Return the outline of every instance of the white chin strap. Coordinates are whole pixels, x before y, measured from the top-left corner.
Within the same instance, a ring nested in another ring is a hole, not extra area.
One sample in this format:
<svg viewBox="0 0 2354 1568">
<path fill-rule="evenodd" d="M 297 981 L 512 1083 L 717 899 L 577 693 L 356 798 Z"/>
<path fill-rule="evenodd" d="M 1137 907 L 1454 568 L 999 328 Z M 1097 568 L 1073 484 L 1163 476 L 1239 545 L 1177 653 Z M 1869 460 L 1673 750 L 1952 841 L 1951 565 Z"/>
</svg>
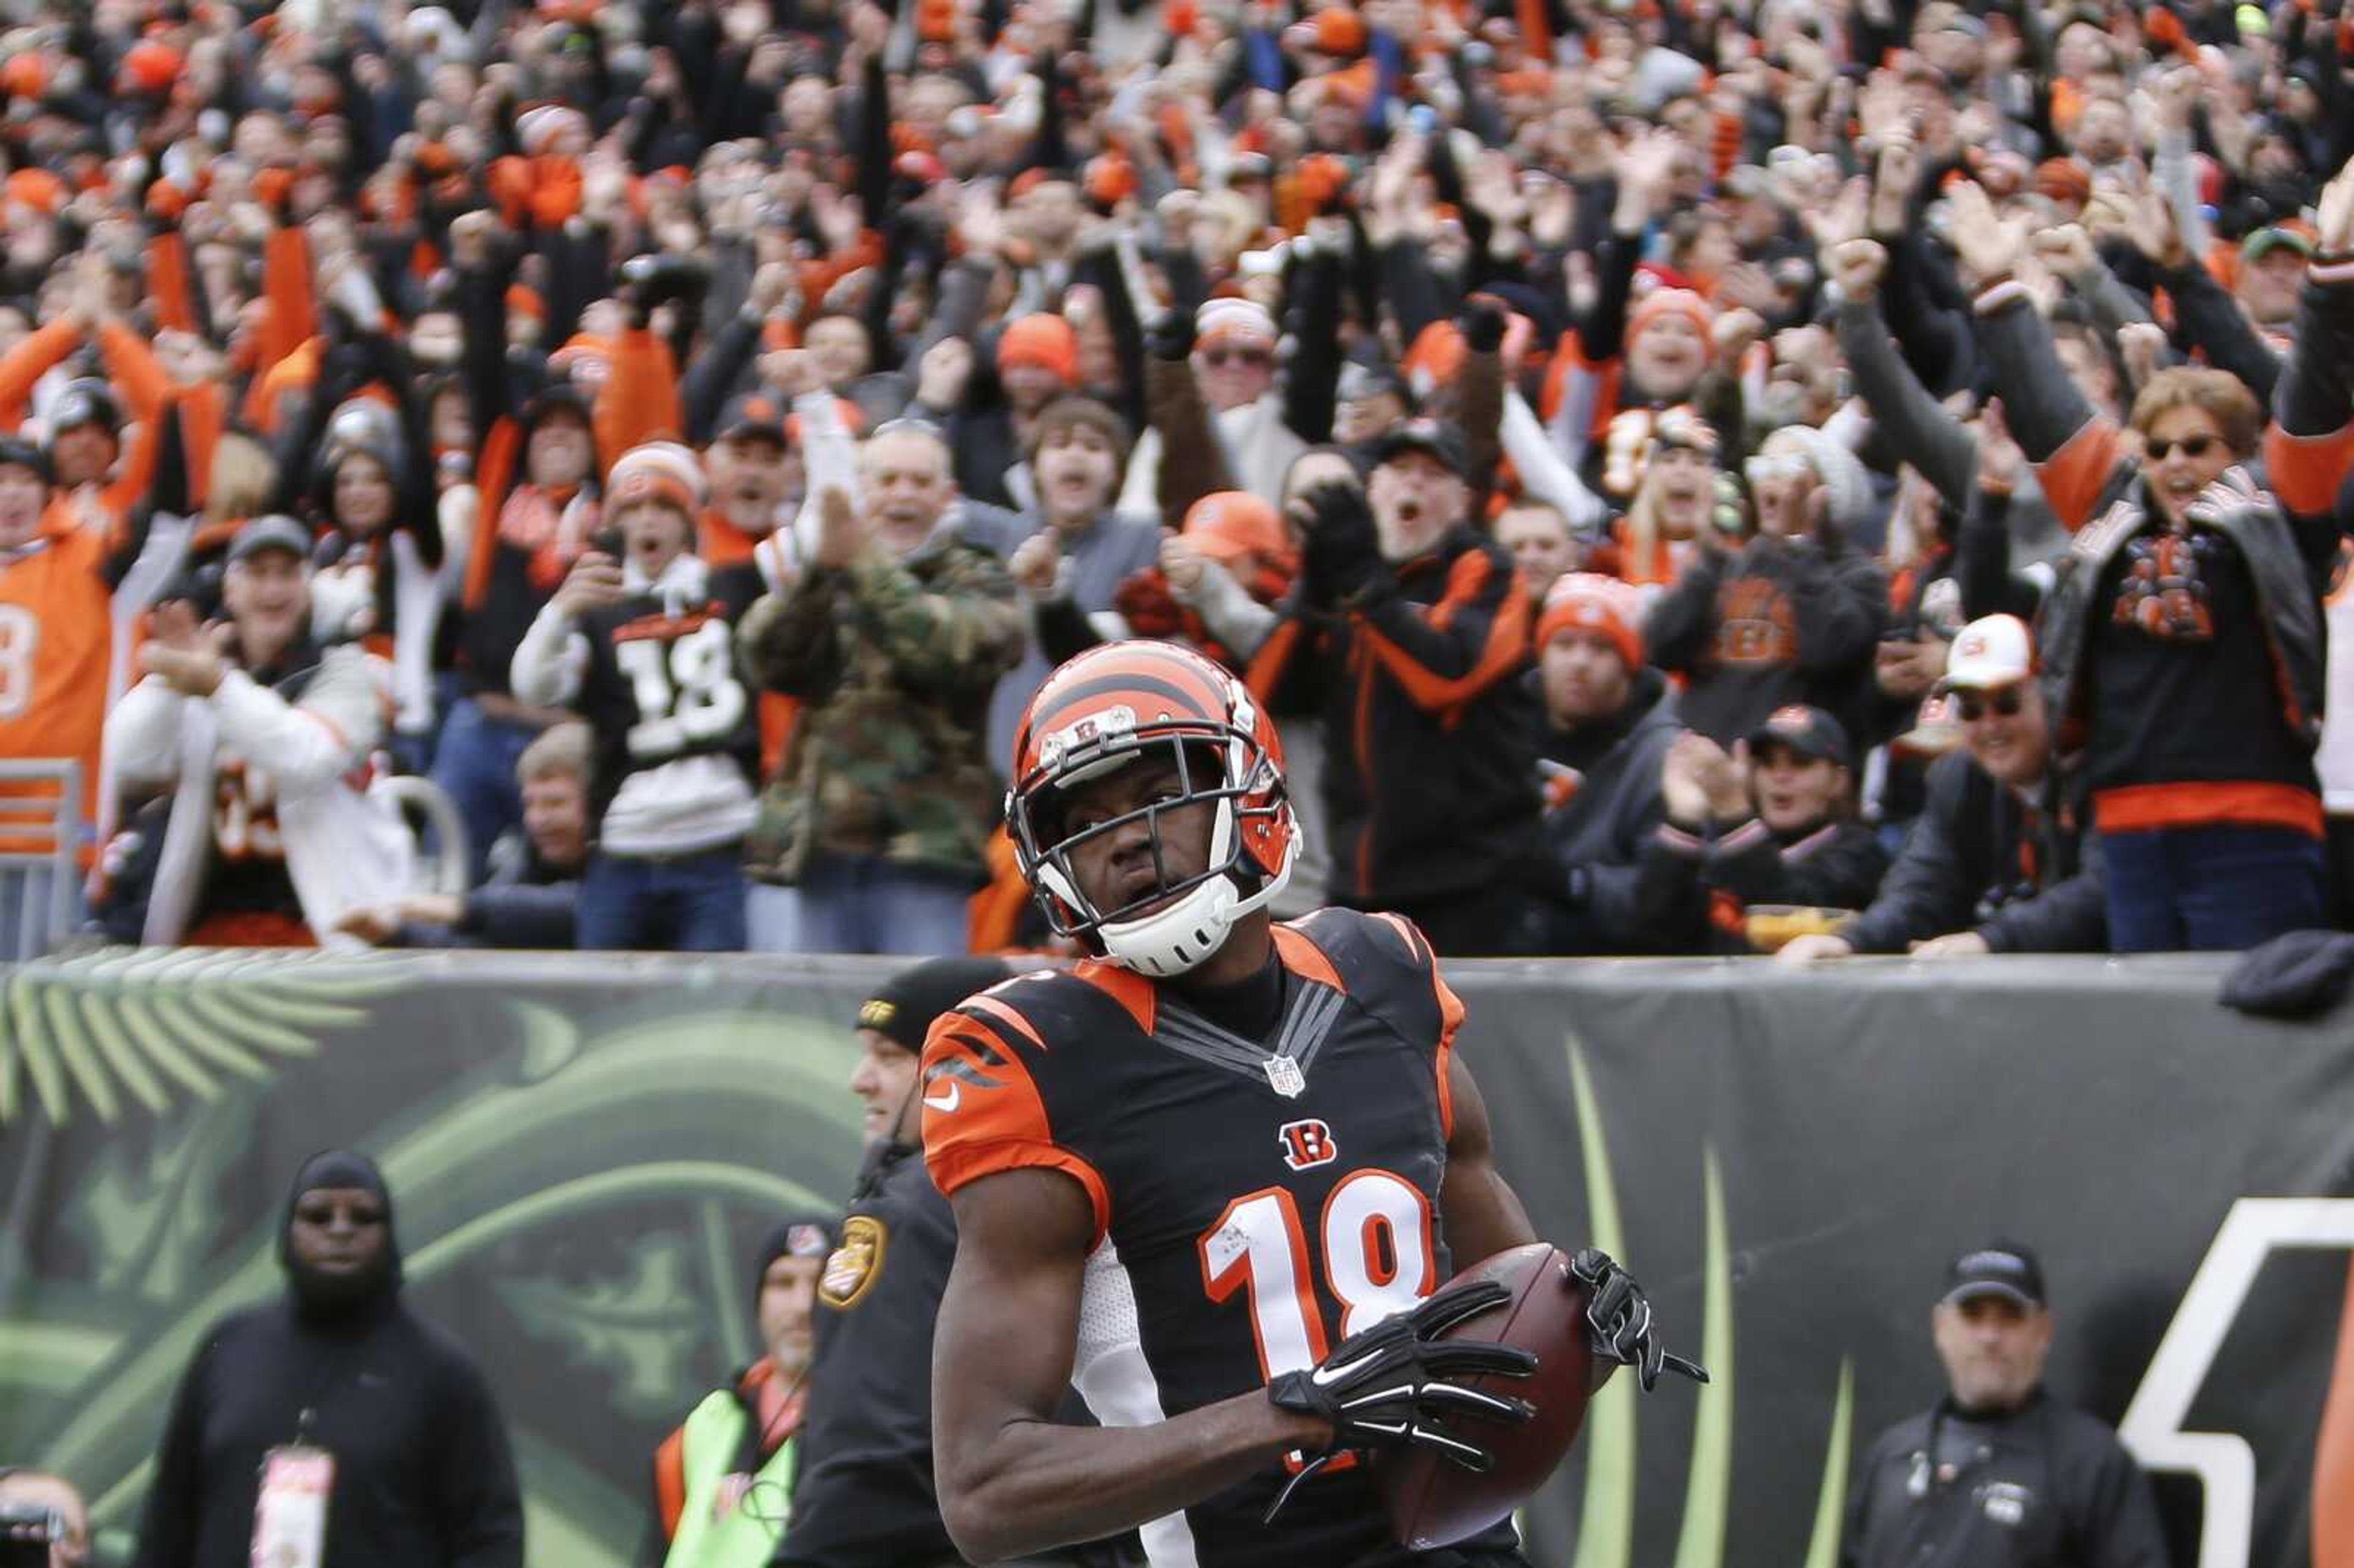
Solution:
<svg viewBox="0 0 2354 1568">
<path fill-rule="evenodd" d="M 1300 847 L 1296 825 L 1288 842 L 1282 868 L 1255 893 L 1243 897 L 1231 875 L 1216 875 L 1161 910 L 1131 921 L 1100 926 L 1097 934 L 1108 960 L 1151 978 L 1163 979 L 1185 973 L 1203 963 L 1218 950 L 1237 920 L 1265 906 L 1287 886 Z"/>
</svg>

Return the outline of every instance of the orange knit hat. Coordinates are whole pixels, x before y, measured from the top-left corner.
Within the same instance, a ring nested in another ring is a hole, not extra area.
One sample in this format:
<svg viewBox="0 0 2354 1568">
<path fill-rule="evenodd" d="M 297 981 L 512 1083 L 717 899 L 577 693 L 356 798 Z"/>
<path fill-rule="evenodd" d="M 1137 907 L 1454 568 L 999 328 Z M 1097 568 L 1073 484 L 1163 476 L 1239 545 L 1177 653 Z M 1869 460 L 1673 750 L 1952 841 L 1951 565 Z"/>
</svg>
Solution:
<svg viewBox="0 0 2354 1568">
<path fill-rule="evenodd" d="M 1008 325 L 999 339 L 995 359 L 1001 372 L 1022 365 L 1053 370 L 1066 387 L 1078 384 L 1078 344 L 1076 332 L 1063 316 L 1039 312 L 1021 318 Z"/>
<path fill-rule="evenodd" d="M 1612 643 L 1632 673 L 1646 664 L 1637 590 L 1618 578 L 1585 572 L 1564 575 L 1548 592 L 1536 629 L 1535 645 L 1540 653 L 1559 634 L 1572 630 L 1599 633 Z"/>
</svg>

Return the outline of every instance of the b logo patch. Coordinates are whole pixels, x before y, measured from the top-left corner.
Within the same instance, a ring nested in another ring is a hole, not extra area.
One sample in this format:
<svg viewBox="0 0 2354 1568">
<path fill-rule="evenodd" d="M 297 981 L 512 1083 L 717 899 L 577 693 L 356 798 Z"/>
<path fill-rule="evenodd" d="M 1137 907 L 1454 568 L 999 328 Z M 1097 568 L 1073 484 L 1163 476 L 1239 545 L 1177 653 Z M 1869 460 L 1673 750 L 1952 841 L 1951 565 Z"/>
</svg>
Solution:
<svg viewBox="0 0 2354 1568">
<path fill-rule="evenodd" d="M 1337 1146 L 1328 1124 L 1318 1118 L 1287 1123 L 1278 1129 L 1278 1139 L 1283 1150 L 1284 1162 L 1295 1172 L 1326 1164 L 1337 1159 Z"/>
<path fill-rule="evenodd" d="M 828 1259 L 819 1282 L 819 1298 L 837 1309 L 852 1307 L 870 1288 L 881 1270 L 887 1244 L 887 1228 L 871 1215 L 852 1215 L 843 1223 L 841 1243 Z"/>
</svg>

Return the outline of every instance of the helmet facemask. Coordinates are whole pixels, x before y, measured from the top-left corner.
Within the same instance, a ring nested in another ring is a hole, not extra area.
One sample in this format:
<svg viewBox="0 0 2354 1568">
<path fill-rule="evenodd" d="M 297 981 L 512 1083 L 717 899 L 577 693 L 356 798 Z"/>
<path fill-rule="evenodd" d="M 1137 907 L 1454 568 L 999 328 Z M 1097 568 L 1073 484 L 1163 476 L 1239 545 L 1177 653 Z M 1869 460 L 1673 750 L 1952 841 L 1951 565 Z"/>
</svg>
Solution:
<svg viewBox="0 0 2354 1568">
<path fill-rule="evenodd" d="M 1008 797 L 1008 824 L 1021 865 L 1055 931 L 1116 962 L 1156 977 L 1183 973 L 1214 954 L 1236 919 L 1265 906 L 1288 880 L 1299 849 L 1278 761 L 1247 729 L 1189 719 L 1136 725 L 1050 750 Z M 1116 909 L 1099 910 L 1080 888 L 1073 853 L 1140 820 L 1146 823 L 1155 874 L 1152 886 Z M 1163 758 L 1174 764 L 1173 791 L 1074 832 L 1065 827 L 1072 791 L 1118 771 Z M 1201 871 L 1172 878 L 1164 831 L 1169 814 L 1205 804 L 1212 811 L 1206 862 Z"/>
</svg>

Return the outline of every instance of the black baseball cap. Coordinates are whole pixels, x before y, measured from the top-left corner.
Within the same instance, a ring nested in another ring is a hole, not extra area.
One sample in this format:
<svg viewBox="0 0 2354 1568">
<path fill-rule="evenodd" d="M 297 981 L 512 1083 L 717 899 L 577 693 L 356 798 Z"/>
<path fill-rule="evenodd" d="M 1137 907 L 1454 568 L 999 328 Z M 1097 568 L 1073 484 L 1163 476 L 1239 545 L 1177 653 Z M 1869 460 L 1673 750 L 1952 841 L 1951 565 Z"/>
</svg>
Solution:
<svg viewBox="0 0 2354 1568">
<path fill-rule="evenodd" d="M 1371 366 L 1355 360 L 1343 364 L 1336 387 L 1336 397 L 1342 402 L 1356 401 L 1386 394 L 1397 396 L 1410 410 L 1416 402 L 1410 387 L 1399 372 L 1386 366 Z"/>
<path fill-rule="evenodd" d="M 542 387 L 531 395 L 521 410 L 519 423 L 527 433 L 549 418 L 562 416 L 576 418 L 593 432 L 595 426 L 594 410 L 588 397 L 568 383 L 557 382 Z"/>
<path fill-rule="evenodd" d="M 1416 418 L 1400 421 L 1378 439 L 1373 451 L 1376 467 L 1412 451 L 1426 454 L 1460 479 L 1469 473 L 1469 455 L 1462 434 L 1450 424 L 1429 418 Z"/>
<path fill-rule="evenodd" d="M 716 430 L 716 440 L 762 439 L 781 446 L 789 445 L 784 411 L 773 398 L 759 391 L 739 394 L 726 404 Z"/>
<path fill-rule="evenodd" d="M 34 471 L 45 484 L 51 482 L 53 472 L 48 454 L 40 446 L 19 437 L 0 437 L 0 466 L 22 466 Z"/>
<path fill-rule="evenodd" d="M 946 957 L 921 963 L 892 976 L 862 1004 L 855 1022 L 859 1027 L 872 1030 L 910 1052 L 921 1052 L 932 1022 L 971 996 L 1006 980 L 1016 972 L 1004 959 L 987 957 Z"/>
<path fill-rule="evenodd" d="M 48 424 L 52 435 L 86 425 L 98 423 L 111 433 L 119 432 L 122 420 L 117 401 L 109 385 L 94 377 L 80 377 L 69 383 L 59 394 L 48 411 Z"/>
<path fill-rule="evenodd" d="M 1801 705 L 1791 705 L 1776 709 L 1747 736 L 1747 744 L 1753 758 L 1768 746 L 1779 746 L 1809 758 L 1830 761 L 1841 767 L 1851 766 L 1849 738 L 1837 719 L 1820 708 Z"/>
<path fill-rule="evenodd" d="M 1999 1239 L 1959 1255 L 1949 1266 L 1941 1304 L 1958 1306 L 1969 1300 L 1988 1297 L 2002 1297 L 2026 1308 L 2041 1308 L 2046 1304 L 2044 1278 L 2037 1255 L 2024 1244 Z"/>
</svg>

